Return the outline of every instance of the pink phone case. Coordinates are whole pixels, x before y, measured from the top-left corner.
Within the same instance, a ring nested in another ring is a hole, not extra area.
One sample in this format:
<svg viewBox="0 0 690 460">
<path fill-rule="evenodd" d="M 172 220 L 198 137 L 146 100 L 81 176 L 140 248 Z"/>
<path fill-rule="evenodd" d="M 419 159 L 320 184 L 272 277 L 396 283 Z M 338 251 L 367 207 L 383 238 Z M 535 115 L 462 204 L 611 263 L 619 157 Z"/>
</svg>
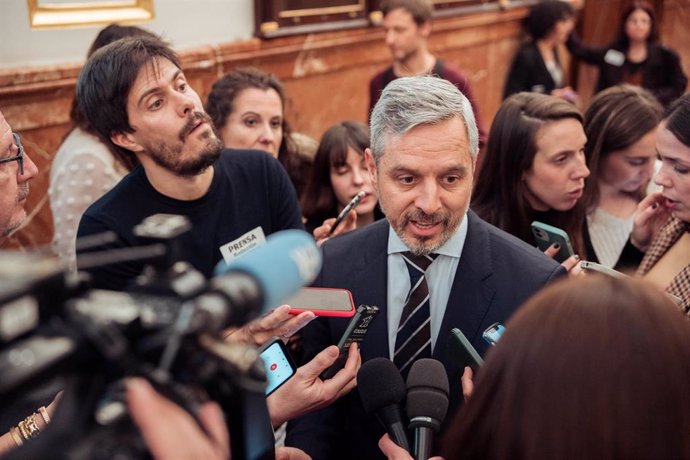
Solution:
<svg viewBox="0 0 690 460">
<path fill-rule="evenodd" d="M 286 301 L 285 303 L 291 306 L 290 314 L 298 314 L 307 311 L 313 311 L 317 316 L 340 317 L 352 317 L 355 312 L 355 305 L 350 291 L 345 289 L 331 288 L 323 288 L 309 287 L 301 290 L 295 295 Z"/>
</svg>

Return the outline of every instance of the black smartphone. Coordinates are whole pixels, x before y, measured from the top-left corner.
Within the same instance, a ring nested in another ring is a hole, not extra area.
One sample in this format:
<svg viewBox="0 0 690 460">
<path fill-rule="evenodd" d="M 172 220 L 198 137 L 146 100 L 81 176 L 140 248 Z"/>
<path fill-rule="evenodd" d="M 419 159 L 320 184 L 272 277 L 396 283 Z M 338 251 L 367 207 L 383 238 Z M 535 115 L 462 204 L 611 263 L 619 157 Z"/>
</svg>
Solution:
<svg viewBox="0 0 690 460">
<path fill-rule="evenodd" d="M 447 345 L 449 355 L 459 366 L 461 370 L 468 366 L 469 366 L 475 371 L 482 365 L 484 361 L 476 350 L 465 336 L 459 328 L 453 328 L 449 337 Z"/>
<path fill-rule="evenodd" d="M 307 287 L 302 289 L 286 301 L 284 303 L 291 307 L 290 314 L 298 314 L 308 310 L 313 312 L 318 316 L 343 317 L 352 317 L 355 313 L 355 305 L 350 291 L 345 289 Z"/>
<path fill-rule="evenodd" d="M 535 220 L 531 225 L 532 232 L 535 238 L 536 242 L 538 248 L 543 251 L 550 247 L 554 243 L 558 244 L 560 248 L 557 254 L 553 257 L 557 262 L 561 263 L 573 255 L 574 253 L 570 240 L 566 232 L 561 229 Z"/>
<path fill-rule="evenodd" d="M 375 306 L 360 305 L 348 325 L 338 344 L 339 351 L 339 355 L 335 362 L 319 376 L 323 379 L 330 379 L 339 371 L 343 368 L 347 360 L 350 347 L 353 342 L 360 343 L 362 342 L 374 318 L 379 311 L 379 308 Z"/>
<path fill-rule="evenodd" d="M 296 367 L 285 344 L 281 339 L 276 337 L 266 344 L 260 354 L 261 357 L 264 362 L 267 378 L 266 396 L 270 395 L 293 376 L 296 371 Z"/>
<path fill-rule="evenodd" d="M 329 232 L 327 236 L 331 236 L 339 225 L 340 225 L 350 211 L 356 208 L 367 193 L 363 191 L 359 191 L 355 196 L 345 207 L 338 215 Z"/>
</svg>

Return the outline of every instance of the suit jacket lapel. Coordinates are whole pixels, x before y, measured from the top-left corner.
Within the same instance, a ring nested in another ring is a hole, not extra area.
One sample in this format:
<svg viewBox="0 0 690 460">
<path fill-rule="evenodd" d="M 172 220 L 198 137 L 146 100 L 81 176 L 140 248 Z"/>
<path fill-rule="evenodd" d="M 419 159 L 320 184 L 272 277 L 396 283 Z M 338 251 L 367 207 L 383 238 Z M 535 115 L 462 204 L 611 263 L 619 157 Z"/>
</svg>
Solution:
<svg viewBox="0 0 690 460">
<path fill-rule="evenodd" d="M 379 307 L 380 311 L 372 322 L 361 350 L 363 361 L 380 356 L 389 356 L 387 317 L 387 250 L 389 226 L 388 222 L 384 219 L 371 225 L 371 232 L 363 245 L 360 259 L 353 274 L 353 286 L 357 286 L 355 302 L 357 307 L 362 303 Z"/>
<path fill-rule="evenodd" d="M 474 212 L 469 211 L 467 215 L 468 221 L 468 232 L 456 273 L 434 352 L 434 357 L 446 363 L 446 341 L 452 328 L 458 327 L 479 351 L 483 349 L 481 341 L 481 325 L 495 293 L 495 289 L 492 281 L 491 250 L 486 224 L 482 222 Z"/>
</svg>

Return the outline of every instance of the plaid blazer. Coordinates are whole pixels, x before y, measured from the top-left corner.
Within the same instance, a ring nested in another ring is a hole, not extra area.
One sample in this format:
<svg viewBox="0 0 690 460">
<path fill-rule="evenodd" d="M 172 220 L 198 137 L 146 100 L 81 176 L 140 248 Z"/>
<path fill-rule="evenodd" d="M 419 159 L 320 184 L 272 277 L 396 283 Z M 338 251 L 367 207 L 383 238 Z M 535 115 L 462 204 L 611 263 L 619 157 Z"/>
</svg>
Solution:
<svg viewBox="0 0 690 460">
<path fill-rule="evenodd" d="M 658 261 L 680 238 L 686 232 L 690 230 L 690 224 L 679 219 L 671 217 L 664 225 L 646 253 L 637 271 L 637 276 L 642 276 L 649 272 Z M 680 298 L 682 301 L 681 307 L 686 314 L 690 315 L 690 263 L 676 275 L 666 289 L 666 291 Z"/>
</svg>

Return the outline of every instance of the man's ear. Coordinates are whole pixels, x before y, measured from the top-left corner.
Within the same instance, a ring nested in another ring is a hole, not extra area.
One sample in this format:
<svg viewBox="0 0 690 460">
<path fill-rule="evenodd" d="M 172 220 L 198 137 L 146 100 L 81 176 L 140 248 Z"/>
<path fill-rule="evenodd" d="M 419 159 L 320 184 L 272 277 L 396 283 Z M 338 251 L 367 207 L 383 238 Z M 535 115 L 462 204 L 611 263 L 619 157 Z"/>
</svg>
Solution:
<svg viewBox="0 0 690 460">
<path fill-rule="evenodd" d="M 432 30 L 432 25 L 431 21 L 428 21 L 418 26 L 421 36 L 427 39 L 429 38 Z"/>
<path fill-rule="evenodd" d="M 377 166 L 370 148 L 365 148 L 365 162 L 369 173 L 370 179 L 375 188 L 377 187 L 378 173 Z"/>
<path fill-rule="evenodd" d="M 145 149 L 133 138 L 133 133 L 125 132 L 120 132 L 111 134 L 111 140 L 114 144 L 130 151 L 136 153 L 143 151 Z"/>
</svg>

